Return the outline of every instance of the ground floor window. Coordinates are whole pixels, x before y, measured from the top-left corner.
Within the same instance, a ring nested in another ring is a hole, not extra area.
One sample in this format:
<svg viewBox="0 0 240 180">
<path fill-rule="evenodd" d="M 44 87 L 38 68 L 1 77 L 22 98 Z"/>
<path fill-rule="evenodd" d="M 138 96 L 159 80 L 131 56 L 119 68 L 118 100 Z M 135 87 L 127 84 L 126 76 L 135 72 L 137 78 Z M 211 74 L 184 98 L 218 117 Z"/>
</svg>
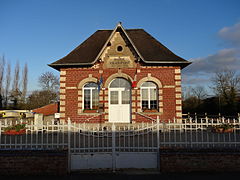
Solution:
<svg viewBox="0 0 240 180">
<path fill-rule="evenodd" d="M 156 110 L 158 109 L 157 86 L 155 83 L 148 81 L 146 82 L 144 82 L 141 86 L 141 101 L 142 109 L 143 111 L 148 110 Z"/>
<path fill-rule="evenodd" d="M 83 98 L 84 96 L 83 104 L 83 108 L 87 110 L 87 109 L 91 109 L 94 110 L 98 109 L 99 104 L 99 100 L 98 85 L 95 83 L 92 82 L 85 84 L 83 88 L 83 95 L 84 93 Z"/>
</svg>

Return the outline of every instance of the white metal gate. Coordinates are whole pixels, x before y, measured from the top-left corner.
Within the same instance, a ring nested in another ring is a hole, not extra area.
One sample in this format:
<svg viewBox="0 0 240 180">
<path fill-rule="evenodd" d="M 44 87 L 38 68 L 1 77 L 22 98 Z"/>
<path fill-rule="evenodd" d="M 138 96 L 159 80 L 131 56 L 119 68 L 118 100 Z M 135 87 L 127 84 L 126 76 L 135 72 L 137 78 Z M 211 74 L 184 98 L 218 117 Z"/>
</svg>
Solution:
<svg viewBox="0 0 240 180">
<path fill-rule="evenodd" d="M 155 169 L 159 166 L 158 159 L 158 149 L 159 145 L 157 140 L 159 136 L 157 125 L 156 123 L 146 124 L 131 124 L 125 125 L 117 124 L 113 124 L 100 126 L 100 124 L 96 125 L 86 124 L 76 124 L 72 126 L 73 130 L 71 132 L 72 143 L 70 149 L 71 156 L 70 163 L 71 170 L 107 169 L 111 169 L 114 171 L 115 169 L 132 168 L 140 168 Z"/>
</svg>

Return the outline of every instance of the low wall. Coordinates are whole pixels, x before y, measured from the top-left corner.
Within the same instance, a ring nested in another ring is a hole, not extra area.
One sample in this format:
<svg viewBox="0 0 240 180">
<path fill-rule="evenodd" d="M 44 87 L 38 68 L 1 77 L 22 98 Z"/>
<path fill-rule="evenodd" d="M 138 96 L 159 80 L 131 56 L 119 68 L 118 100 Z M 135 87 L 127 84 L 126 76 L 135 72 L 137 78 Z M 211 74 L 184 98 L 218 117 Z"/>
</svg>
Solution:
<svg viewBox="0 0 240 180">
<path fill-rule="evenodd" d="M 160 149 L 160 171 L 163 172 L 240 172 L 240 149 Z"/>
<path fill-rule="evenodd" d="M 56 150 L 0 150 L 0 174 L 3 175 L 47 175 L 45 174 L 54 175 L 63 175 L 67 174 L 68 159 L 68 155 L 67 151 L 63 150 L 60 151 Z"/>
<path fill-rule="evenodd" d="M 182 173 L 191 172 L 240 172 L 240 149 L 160 149 L 160 171 L 164 173 L 165 172 L 184 172 Z M 68 172 L 68 154 L 66 150 L 0 150 L 0 175 L 66 175 Z"/>
</svg>

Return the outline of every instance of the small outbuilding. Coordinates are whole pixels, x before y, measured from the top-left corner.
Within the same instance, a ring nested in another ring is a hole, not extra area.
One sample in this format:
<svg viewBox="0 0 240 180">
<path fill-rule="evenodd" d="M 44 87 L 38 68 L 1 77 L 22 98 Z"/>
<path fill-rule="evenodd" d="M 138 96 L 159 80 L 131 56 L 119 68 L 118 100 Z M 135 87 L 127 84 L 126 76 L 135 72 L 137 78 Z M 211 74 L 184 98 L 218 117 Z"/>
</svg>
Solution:
<svg viewBox="0 0 240 180">
<path fill-rule="evenodd" d="M 55 119 L 55 121 L 58 117 L 56 119 L 56 115 L 59 114 L 59 104 L 57 101 L 56 103 L 52 103 L 38 108 L 32 110 L 33 113 L 36 114 L 42 114 L 42 117 L 44 121 L 51 121 Z"/>
</svg>

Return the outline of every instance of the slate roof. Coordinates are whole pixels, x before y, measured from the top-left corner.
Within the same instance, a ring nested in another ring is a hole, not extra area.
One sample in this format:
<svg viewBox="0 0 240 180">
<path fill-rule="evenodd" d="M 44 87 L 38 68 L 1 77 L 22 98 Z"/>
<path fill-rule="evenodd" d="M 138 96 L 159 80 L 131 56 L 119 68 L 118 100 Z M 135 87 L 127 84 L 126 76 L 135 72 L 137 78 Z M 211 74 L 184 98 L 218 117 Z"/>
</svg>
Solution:
<svg viewBox="0 0 240 180">
<path fill-rule="evenodd" d="M 191 63 L 182 58 L 176 55 L 166 47 L 154 38 L 143 29 L 126 29 L 125 31 L 127 35 L 133 44 L 141 58 L 143 62 L 148 64 L 163 65 L 177 65 L 183 68 Z M 50 66 L 58 70 L 62 67 L 82 66 L 87 65 L 92 65 L 104 46 L 106 42 L 112 34 L 113 30 L 98 30 L 71 52 L 68 55 L 49 65 Z"/>
</svg>

